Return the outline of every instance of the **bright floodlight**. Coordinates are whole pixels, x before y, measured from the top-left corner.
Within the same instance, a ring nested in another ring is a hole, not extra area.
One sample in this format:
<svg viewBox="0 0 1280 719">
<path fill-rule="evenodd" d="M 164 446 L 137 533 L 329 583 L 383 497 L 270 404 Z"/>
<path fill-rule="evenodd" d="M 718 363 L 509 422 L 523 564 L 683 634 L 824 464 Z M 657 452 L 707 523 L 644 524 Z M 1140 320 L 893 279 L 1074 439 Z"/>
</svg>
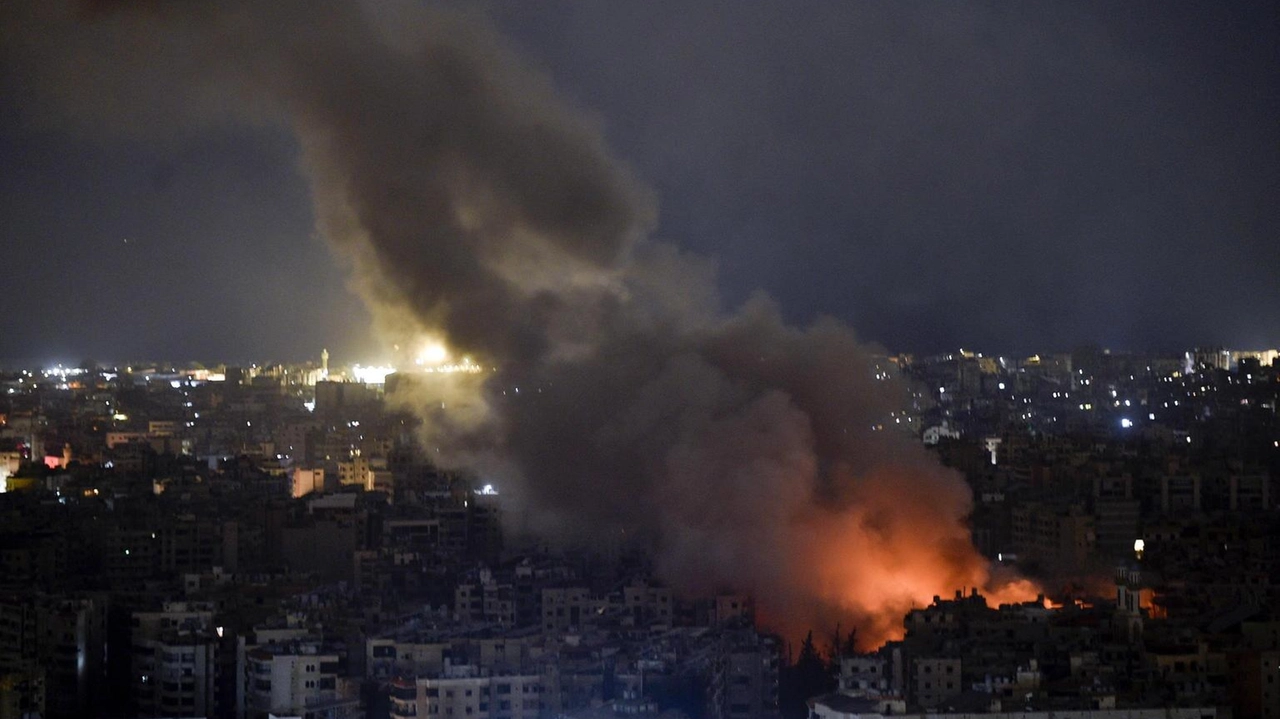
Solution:
<svg viewBox="0 0 1280 719">
<path fill-rule="evenodd" d="M 395 372 L 395 368 L 388 366 L 364 366 L 356 365 L 352 367 L 352 374 L 357 381 L 367 384 L 384 384 L 387 375 Z"/>
<path fill-rule="evenodd" d="M 429 342 L 423 348 L 416 359 L 417 365 L 438 365 L 444 363 L 448 358 L 448 350 L 441 342 Z"/>
</svg>

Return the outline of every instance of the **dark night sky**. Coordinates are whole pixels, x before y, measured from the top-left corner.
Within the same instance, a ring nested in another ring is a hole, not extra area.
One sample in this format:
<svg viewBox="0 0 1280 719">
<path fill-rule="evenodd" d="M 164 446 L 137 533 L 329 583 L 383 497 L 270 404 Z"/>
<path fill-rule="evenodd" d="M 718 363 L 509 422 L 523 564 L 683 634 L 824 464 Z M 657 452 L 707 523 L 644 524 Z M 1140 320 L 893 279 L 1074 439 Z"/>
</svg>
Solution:
<svg viewBox="0 0 1280 719">
<path fill-rule="evenodd" d="M 615 152 L 658 192 L 661 237 L 718 258 L 725 300 L 737 304 L 757 287 L 773 294 L 796 322 L 831 313 L 893 351 L 926 352 L 960 346 L 1003 352 L 1044 351 L 1093 342 L 1121 349 L 1174 349 L 1203 343 L 1253 348 L 1280 346 L 1280 193 L 1280 64 L 1276 7 L 1268 3 L 1048 3 L 543 2 L 494 4 L 489 13 L 527 58 L 549 72 L 570 100 L 598 117 Z M 323 240 L 313 234 L 308 196 L 291 137 L 266 127 L 208 127 L 151 138 L 77 132 L 36 119 L 41 113 L 0 100 L 0 360 L 302 359 L 328 346 L 339 362 L 379 358 L 366 333 L 368 319 Z"/>
</svg>

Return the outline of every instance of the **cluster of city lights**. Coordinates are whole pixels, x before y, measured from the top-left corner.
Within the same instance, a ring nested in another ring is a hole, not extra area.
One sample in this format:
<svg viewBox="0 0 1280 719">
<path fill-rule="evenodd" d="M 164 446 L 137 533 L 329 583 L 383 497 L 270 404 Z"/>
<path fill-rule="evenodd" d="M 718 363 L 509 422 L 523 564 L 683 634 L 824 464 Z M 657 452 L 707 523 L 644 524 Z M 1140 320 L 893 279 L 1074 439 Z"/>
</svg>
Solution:
<svg viewBox="0 0 1280 719">
<path fill-rule="evenodd" d="M 351 377 L 360 383 L 378 385 L 385 384 L 387 376 L 399 372 L 397 368 L 385 365 L 372 365 L 368 366 L 354 365 L 351 369 Z M 431 366 L 421 366 L 416 370 L 423 373 L 448 374 L 461 373 L 472 374 L 481 373 L 483 369 L 468 358 L 464 358 L 458 363 L 447 363 Z"/>
<path fill-rule="evenodd" d="M 478 373 L 483 370 L 468 357 L 462 357 L 460 361 L 450 362 L 450 352 L 442 342 L 434 341 L 427 341 L 414 361 L 415 365 L 423 372 L 448 374 L 455 373 Z"/>
<path fill-rule="evenodd" d="M 60 364 L 54 367 L 46 368 L 41 371 L 45 378 L 56 377 L 65 381 L 69 377 L 78 376 L 86 373 L 87 371 L 81 368 L 67 368 Z"/>
<path fill-rule="evenodd" d="M 424 367 L 421 371 L 429 373 L 478 373 L 482 371 L 481 367 L 470 360 L 470 358 L 464 357 L 459 363 L 447 363 L 429 367 Z"/>
<path fill-rule="evenodd" d="M 353 365 L 351 369 L 352 375 L 357 381 L 367 384 L 384 384 L 387 376 L 396 372 L 396 368 L 389 366 L 369 366 Z"/>
<path fill-rule="evenodd" d="M 450 352 L 444 343 L 437 340 L 427 340 L 414 358 L 412 369 L 417 372 L 436 374 L 452 374 L 456 373 L 473 374 L 479 373 L 484 370 L 470 358 L 465 356 L 456 361 L 452 361 Z M 366 384 L 382 385 L 386 383 L 387 376 L 403 370 L 391 365 L 353 365 L 350 374 L 354 380 Z"/>
</svg>

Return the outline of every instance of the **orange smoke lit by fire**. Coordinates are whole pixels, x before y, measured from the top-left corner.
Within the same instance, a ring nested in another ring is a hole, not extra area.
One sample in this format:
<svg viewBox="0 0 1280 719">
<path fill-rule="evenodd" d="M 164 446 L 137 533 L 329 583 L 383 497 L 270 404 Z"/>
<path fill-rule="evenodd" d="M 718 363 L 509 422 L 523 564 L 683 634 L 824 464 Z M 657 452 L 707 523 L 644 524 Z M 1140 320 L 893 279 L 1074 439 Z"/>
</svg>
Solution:
<svg viewBox="0 0 1280 719">
<path fill-rule="evenodd" d="M 1147 611 L 1152 618 L 1157 619 L 1167 619 L 1167 609 L 1157 601 L 1157 596 L 1154 590 L 1149 588 L 1142 588 L 1139 593 L 1139 604 L 1140 608 Z"/>
<path fill-rule="evenodd" d="M 904 636 L 904 618 L 912 609 L 930 606 L 936 596 L 951 597 L 958 590 L 977 589 L 989 607 L 1037 600 L 1044 590 L 1032 581 L 996 569 L 974 548 L 965 518 L 970 501 L 963 483 L 931 483 L 923 485 L 897 471 L 865 478 L 855 485 L 853 502 L 823 512 L 806 527 L 807 545 L 795 571 L 796 590 L 821 604 L 808 616 L 796 616 L 795 602 L 784 604 L 758 596 L 757 618 L 765 626 L 794 640 L 813 629 L 817 635 L 836 626 L 856 626 L 859 650 L 871 650 Z"/>
<path fill-rule="evenodd" d="M 1079 609 L 1090 609 L 1094 608 L 1094 604 L 1090 602 L 1080 599 L 1070 599 L 1064 602 L 1060 602 L 1047 598 L 1044 601 L 1045 608 L 1057 610 L 1066 608 L 1069 605 Z"/>
</svg>

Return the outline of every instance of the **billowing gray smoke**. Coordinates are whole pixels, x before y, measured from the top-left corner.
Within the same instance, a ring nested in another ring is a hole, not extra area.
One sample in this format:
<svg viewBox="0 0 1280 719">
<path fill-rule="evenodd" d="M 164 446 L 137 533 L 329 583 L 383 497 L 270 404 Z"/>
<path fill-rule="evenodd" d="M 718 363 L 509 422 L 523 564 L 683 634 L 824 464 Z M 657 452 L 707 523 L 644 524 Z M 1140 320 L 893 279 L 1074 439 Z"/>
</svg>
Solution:
<svg viewBox="0 0 1280 719">
<path fill-rule="evenodd" d="M 987 565 L 972 548 L 964 521 L 971 502 L 963 481 L 931 460 L 915 443 L 871 429 L 896 406 L 891 383 L 876 382 L 868 357 L 847 327 L 827 319 L 805 329 L 786 325 L 769 298 L 760 295 L 731 313 L 719 306 L 711 264 L 648 238 L 654 212 L 648 194 L 606 150 L 598 127 L 558 98 L 546 79 L 522 67 L 485 26 L 444 12 L 323 0 L 64 4 L 37 0 L 8 7 L 3 28 L 7 59 L 32 83 L 31 99 L 61 98 L 60 113 L 85 127 L 106 121 L 135 126 L 161 121 L 277 121 L 292 129 L 301 144 L 321 230 L 353 267 L 354 282 L 390 341 L 405 346 L 431 335 L 495 372 L 451 383 L 419 403 L 442 462 L 475 468 L 521 505 L 521 515 L 539 531 L 564 537 L 651 545 L 666 578 L 687 590 L 730 587 L 753 593 L 766 621 L 788 630 L 819 622 L 856 621 L 868 645 L 897 634 L 904 611 L 957 588 L 989 585 Z"/>
</svg>

